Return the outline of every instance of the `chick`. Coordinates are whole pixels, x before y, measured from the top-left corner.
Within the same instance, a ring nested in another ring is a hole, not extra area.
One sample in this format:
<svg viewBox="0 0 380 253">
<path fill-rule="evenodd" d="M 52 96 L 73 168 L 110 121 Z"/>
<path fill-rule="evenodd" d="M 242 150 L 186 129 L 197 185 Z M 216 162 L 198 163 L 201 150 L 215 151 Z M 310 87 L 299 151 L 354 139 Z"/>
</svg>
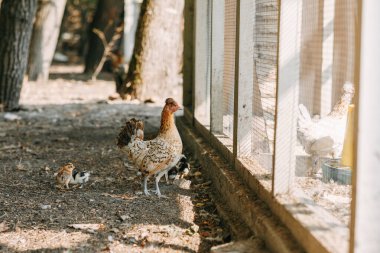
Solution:
<svg viewBox="0 0 380 253">
<path fill-rule="evenodd" d="M 90 173 L 83 171 L 84 172 L 79 172 L 75 170 L 73 170 L 72 175 L 72 177 L 70 181 L 71 184 L 80 184 L 80 187 L 78 188 L 82 188 L 84 184 L 85 183 L 89 181 Z"/>
<path fill-rule="evenodd" d="M 56 181 L 58 185 L 58 186 L 62 188 L 62 186 L 68 189 L 69 189 L 69 185 L 70 181 L 72 178 L 72 174 L 75 167 L 72 163 L 68 163 L 60 168 L 59 169 L 57 174 L 56 172 Z"/>
<path fill-rule="evenodd" d="M 188 174 L 190 170 L 190 165 L 187 161 L 187 159 L 184 155 L 180 160 L 176 165 L 176 166 L 169 170 L 167 174 L 165 174 L 165 178 L 167 183 L 169 183 L 169 179 L 173 180 L 174 179 L 175 179 L 177 175 L 180 177 L 182 177 Z"/>
</svg>

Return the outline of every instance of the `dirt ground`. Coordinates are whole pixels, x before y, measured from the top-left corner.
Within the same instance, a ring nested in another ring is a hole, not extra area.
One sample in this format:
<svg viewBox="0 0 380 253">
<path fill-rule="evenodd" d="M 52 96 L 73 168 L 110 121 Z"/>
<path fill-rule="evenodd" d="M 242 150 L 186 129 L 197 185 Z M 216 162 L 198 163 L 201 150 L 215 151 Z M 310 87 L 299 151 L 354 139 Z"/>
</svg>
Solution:
<svg viewBox="0 0 380 253">
<path fill-rule="evenodd" d="M 116 146 L 116 135 L 127 117 L 144 118 L 147 135 L 153 136 L 159 126 L 159 119 L 162 104 L 140 104 L 136 102 L 108 101 L 107 97 L 114 92 L 114 82 L 108 79 L 92 82 L 83 81 L 79 73 L 81 67 L 55 67 L 50 81 L 46 84 L 24 83 L 21 102 L 24 110 L 13 114 L 0 113 L 0 252 L 18 252 L 22 251 L 43 252 L 208 252 L 211 246 L 229 241 L 230 237 L 228 230 L 218 214 L 210 194 L 210 184 L 202 179 L 202 168 L 190 157 L 192 173 L 186 178 L 168 185 L 162 180 L 160 184 L 161 192 L 169 198 L 142 195 L 141 179 Z M 82 189 L 58 190 L 55 186 L 54 174 L 58 168 L 68 162 L 72 162 L 79 170 L 91 172 L 90 180 Z M 148 186 L 153 189 L 153 181 Z"/>
</svg>

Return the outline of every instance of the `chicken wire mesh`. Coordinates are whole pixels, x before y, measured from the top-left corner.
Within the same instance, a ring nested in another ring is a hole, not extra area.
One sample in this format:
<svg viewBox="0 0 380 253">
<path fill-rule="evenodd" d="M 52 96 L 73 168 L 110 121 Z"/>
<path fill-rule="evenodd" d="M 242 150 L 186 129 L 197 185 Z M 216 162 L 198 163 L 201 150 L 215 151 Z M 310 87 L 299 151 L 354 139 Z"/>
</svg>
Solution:
<svg viewBox="0 0 380 253">
<path fill-rule="evenodd" d="M 296 15 L 298 21 L 297 37 L 299 41 L 298 57 L 296 61 L 288 64 L 297 69 L 296 100 L 296 108 L 285 108 L 287 117 L 298 122 L 288 132 L 296 133 L 295 152 L 289 154 L 289 150 L 279 149 L 275 151 L 275 129 L 287 127 L 275 123 L 277 108 L 276 96 L 281 97 L 290 95 L 285 93 L 277 94 L 278 71 L 279 25 L 280 9 L 276 0 L 255 0 L 254 22 L 252 26 L 254 37 L 254 70 L 252 104 L 251 156 L 238 158 L 249 162 L 261 170 L 255 170 L 254 174 L 265 169 L 265 180 L 270 179 L 273 166 L 273 155 L 284 155 L 294 157 L 295 167 L 293 173 L 296 177 L 294 186 L 301 187 L 307 195 L 320 205 L 331 211 L 338 206 L 330 199 L 339 198 L 338 205 L 345 207 L 350 204 L 351 192 L 350 186 L 339 186 L 331 181 L 323 178 L 322 168 L 326 161 L 333 158 L 341 159 L 346 132 L 348 107 L 355 92 L 353 88 L 354 75 L 355 35 L 356 30 L 355 21 L 357 7 L 354 0 L 324 0 L 320 1 L 302 0 Z M 236 52 L 237 0 L 224 0 L 224 57 L 222 97 L 223 133 L 233 140 L 234 104 L 234 97 Z M 337 219 L 347 224 L 349 219 L 349 207 L 340 209 L 337 215 Z M 207 56 L 209 60 L 211 49 L 211 40 L 208 36 Z M 285 140 L 293 141 L 290 134 Z M 210 31 L 210 18 L 206 23 Z M 320 197 L 327 192 L 327 198 Z"/>
<path fill-rule="evenodd" d="M 234 95 L 235 73 L 235 58 L 236 36 L 236 16 L 237 0 L 225 0 L 225 7 L 224 30 L 224 58 L 223 91 L 223 133 L 231 139 L 233 138 L 233 126 L 234 104 Z"/>
<path fill-rule="evenodd" d="M 253 107 L 252 146 L 252 158 L 259 162 L 259 166 L 271 172 L 273 165 L 274 129 L 276 94 L 277 55 L 278 37 L 278 1 L 274 0 L 256 0 L 254 17 L 255 15 L 254 38 L 254 56 L 253 100 L 252 99 Z"/>
<path fill-rule="evenodd" d="M 353 118 L 348 117 L 349 106 L 355 94 L 354 85 L 355 27 L 356 6 L 354 0 L 326 0 L 322 1 L 302 1 L 302 15 L 300 41 L 299 93 L 298 101 L 297 130 L 295 181 L 297 185 L 303 189 L 307 195 L 319 205 L 326 209 L 341 222 L 348 226 L 350 216 L 351 184 L 351 170 L 353 154 L 353 143 L 348 141 L 350 132 L 346 132 L 347 127 L 354 124 Z"/>
</svg>

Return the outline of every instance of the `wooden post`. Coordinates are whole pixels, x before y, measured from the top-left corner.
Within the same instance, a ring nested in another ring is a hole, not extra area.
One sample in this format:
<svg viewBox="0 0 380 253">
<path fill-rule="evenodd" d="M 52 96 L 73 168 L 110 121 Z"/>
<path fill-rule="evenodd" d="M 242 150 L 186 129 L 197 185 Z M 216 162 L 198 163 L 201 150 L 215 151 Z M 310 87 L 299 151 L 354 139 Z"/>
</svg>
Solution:
<svg viewBox="0 0 380 253">
<path fill-rule="evenodd" d="M 276 106 L 275 138 L 274 151 L 274 168 L 272 184 L 273 194 L 284 193 L 289 191 L 294 179 L 295 169 L 295 163 L 296 159 L 295 152 L 297 136 L 296 128 L 297 124 L 299 77 L 300 47 L 300 29 L 302 14 L 302 0 L 282 0 L 280 4 L 278 64 L 278 78 L 277 83 Z"/>
<path fill-rule="evenodd" d="M 317 94 L 319 94 L 314 102 L 320 110 L 320 115 L 324 116 L 331 112 L 332 105 L 336 103 L 332 99 L 332 95 L 333 59 L 334 37 L 334 24 L 335 4 L 335 0 L 325 0 L 323 8 L 323 39 L 322 46 L 323 44 L 322 61 L 322 74 L 320 90 Z"/>
<path fill-rule="evenodd" d="M 321 77 L 323 41 L 323 4 L 324 0 L 307 0 L 303 2 L 301 37 L 300 83 L 299 92 L 299 103 L 301 103 L 307 107 L 312 115 L 316 114 L 320 114 L 320 110 L 319 105 L 315 101 L 320 101 Z"/>
<path fill-rule="evenodd" d="M 208 36 L 210 36 L 209 25 L 208 21 L 209 17 L 209 0 L 195 0 L 195 55 L 194 78 L 195 85 L 194 100 L 194 116 L 203 124 L 208 125 L 210 120 L 209 115 L 209 89 L 210 73 L 209 40 Z"/>
<path fill-rule="evenodd" d="M 221 103 L 223 100 L 223 81 L 224 59 L 224 0 L 212 0 L 211 13 L 211 19 L 212 17 L 211 26 L 211 70 L 211 132 L 219 134 L 223 132 L 223 111 L 221 108 Z"/>
<path fill-rule="evenodd" d="M 374 32 L 380 21 L 380 1 L 362 1 L 362 12 L 360 12 L 360 5 L 361 1 L 359 1 L 359 15 L 356 16 L 357 22 L 361 22 L 360 71 L 360 85 L 358 111 L 358 130 L 357 153 L 357 163 L 354 171 L 353 190 L 353 203 L 352 232 L 350 252 L 361 253 L 371 253 L 380 252 L 380 189 L 379 185 L 380 171 L 379 167 L 380 159 L 380 101 L 379 97 L 380 93 L 380 85 L 379 87 L 380 73 L 378 67 L 380 64 L 380 33 Z M 360 57 L 356 57 L 357 62 Z"/>
<path fill-rule="evenodd" d="M 234 157 L 239 157 L 246 156 L 251 154 L 253 119 L 252 109 L 254 68 L 254 36 L 255 2 L 251 0 L 238 0 L 237 4 L 236 40 L 235 67 L 234 107 L 233 146 Z"/>
<path fill-rule="evenodd" d="M 194 4 L 195 0 L 186 0 L 184 8 L 184 26 L 183 39 L 184 43 L 183 60 L 183 67 L 182 71 L 183 75 L 183 106 L 188 109 L 185 111 L 191 112 L 192 116 L 194 113 L 193 102 L 192 93 L 193 95 L 194 75 Z"/>
<path fill-rule="evenodd" d="M 357 36 L 355 29 L 355 25 L 356 19 L 354 18 L 357 10 L 357 0 L 335 0 L 334 36 L 333 66 L 332 93 L 332 99 L 333 103 L 339 100 L 341 96 L 341 90 L 345 82 L 349 82 L 354 83 L 355 63 L 355 36 Z"/>
</svg>

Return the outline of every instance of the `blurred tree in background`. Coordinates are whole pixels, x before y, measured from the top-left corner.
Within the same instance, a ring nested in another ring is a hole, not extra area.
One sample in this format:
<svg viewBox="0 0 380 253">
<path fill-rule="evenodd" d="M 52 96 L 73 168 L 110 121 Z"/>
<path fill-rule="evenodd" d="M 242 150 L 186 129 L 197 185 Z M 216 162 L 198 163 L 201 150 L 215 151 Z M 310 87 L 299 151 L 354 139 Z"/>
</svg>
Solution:
<svg viewBox="0 0 380 253">
<path fill-rule="evenodd" d="M 141 4 L 141 0 L 22 0 L 18 1 L 6 0 L 0 0 L 0 71 L 0 110 L 18 110 L 19 104 L 20 92 L 26 70 L 30 81 L 39 80 L 47 81 L 49 74 L 49 67 L 53 61 L 65 64 L 84 64 L 84 79 L 99 72 L 106 61 L 103 69 L 114 73 L 116 89 L 122 99 L 158 100 L 163 97 L 180 96 L 182 94 L 173 94 L 174 88 L 182 85 L 183 35 L 183 12 L 185 0 L 144 0 Z M 127 25 L 126 31 L 122 31 L 124 20 Z M 131 58 L 131 47 L 134 41 L 133 53 Z M 122 34 L 129 37 L 123 41 Z M 107 65 L 106 59 L 110 60 Z"/>
<path fill-rule="evenodd" d="M 0 104 L 3 110 L 9 111 L 19 109 L 19 99 L 24 76 L 28 60 L 28 53 L 33 26 L 33 21 L 37 8 L 37 0 L 3 0 L 1 4 L 0 13 L 0 86 Z"/>
<path fill-rule="evenodd" d="M 30 47 L 28 67 L 27 73 L 29 80 L 35 81 L 35 80 L 39 79 L 43 81 L 47 81 L 49 73 L 49 68 L 51 64 L 56 47 L 64 11 L 66 4 L 66 0 L 38 0 L 38 8 L 34 25 L 32 38 Z"/>
<path fill-rule="evenodd" d="M 174 96 L 171 92 L 174 86 L 182 84 L 181 69 L 182 71 L 183 31 L 183 18 L 184 0 L 162 0 L 158 1 L 152 0 L 144 0 L 142 4 L 139 21 L 136 33 L 136 37 L 134 51 L 130 65 L 127 73 L 126 78 L 122 78 L 123 70 L 116 74 L 116 79 L 117 91 L 123 99 L 155 100 L 159 97 L 165 97 Z"/>
<path fill-rule="evenodd" d="M 56 50 L 62 57 L 56 57 L 55 60 L 62 63 L 71 64 L 79 64 L 83 62 L 83 57 L 86 55 L 88 46 L 88 39 L 90 31 L 89 27 L 92 22 L 94 14 L 96 8 L 97 0 L 67 0 L 66 8 L 64 14 L 62 21 L 59 38 Z"/>
<path fill-rule="evenodd" d="M 105 50 L 101 40 L 98 35 L 94 32 L 94 28 L 102 32 L 107 42 L 109 42 L 115 33 L 117 28 L 123 23 L 124 7 L 124 0 L 98 0 L 97 7 L 94 15 L 93 20 L 89 28 L 88 46 L 88 50 L 85 59 L 85 73 L 89 74 L 93 74 L 101 59 Z M 123 53 L 121 49 L 121 44 L 120 42 L 115 45 L 115 51 L 120 51 L 115 54 L 121 58 L 117 61 L 122 62 L 122 57 Z"/>
</svg>

